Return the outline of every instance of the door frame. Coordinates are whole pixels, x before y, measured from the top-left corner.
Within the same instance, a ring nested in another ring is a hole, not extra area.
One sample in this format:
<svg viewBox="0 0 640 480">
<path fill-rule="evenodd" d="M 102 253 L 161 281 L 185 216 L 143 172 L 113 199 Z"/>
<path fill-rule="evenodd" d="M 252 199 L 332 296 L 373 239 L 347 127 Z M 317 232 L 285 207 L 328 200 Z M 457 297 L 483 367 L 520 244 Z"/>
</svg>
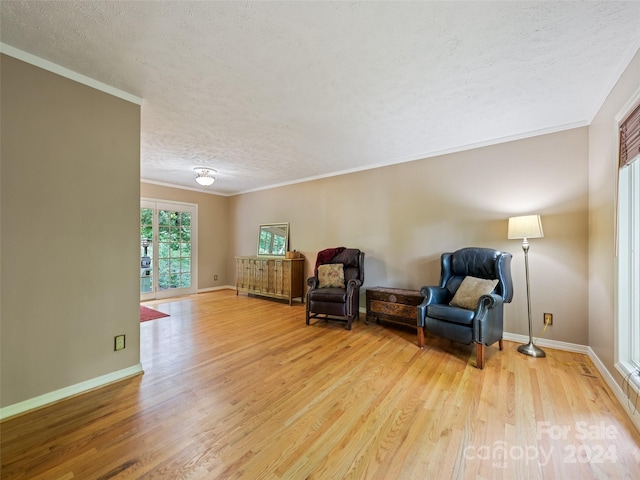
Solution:
<svg viewBox="0 0 640 480">
<path fill-rule="evenodd" d="M 154 210 L 153 241 L 153 287 L 151 293 L 140 294 L 140 301 L 168 298 L 198 293 L 198 204 L 146 197 L 140 197 L 140 209 L 145 208 L 151 208 Z M 191 215 L 191 286 L 186 288 L 159 290 L 158 287 L 159 269 L 158 260 L 158 210 L 165 210 L 188 211 Z"/>
</svg>

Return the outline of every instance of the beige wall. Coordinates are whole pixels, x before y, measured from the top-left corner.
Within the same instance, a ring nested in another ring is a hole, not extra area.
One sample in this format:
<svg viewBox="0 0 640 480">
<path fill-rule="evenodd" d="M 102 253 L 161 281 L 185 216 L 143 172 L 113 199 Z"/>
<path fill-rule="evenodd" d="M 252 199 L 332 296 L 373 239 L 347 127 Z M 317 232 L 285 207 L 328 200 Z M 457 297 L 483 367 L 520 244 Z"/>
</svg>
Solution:
<svg viewBox="0 0 640 480">
<path fill-rule="evenodd" d="M 533 213 L 541 213 L 545 238 L 531 240 L 530 260 L 532 305 L 535 335 L 541 331 L 543 311 L 554 313 L 554 325 L 547 330 L 546 338 L 584 345 L 588 342 L 587 284 L 588 178 L 588 131 L 585 127 L 438 157 L 231 197 L 229 272 L 233 273 L 233 255 L 255 255 L 259 223 L 290 221 L 290 248 L 303 252 L 307 258 L 306 271 L 310 272 L 317 253 L 322 248 L 340 246 L 357 247 L 366 252 L 365 288 L 379 285 L 418 289 L 425 284 L 436 284 L 439 279 L 441 253 L 467 246 L 483 246 L 506 250 L 513 254 L 514 300 L 505 310 L 505 331 L 528 335 L 524 265 L 521 242 L 507 240 L 507 219 L 511 216 Z"/>
<path fill-rule="evenodd" d="M 155 199 L 190 203 L 198 205 L 198 289 L 203 290 L 228 285 L 235 285 L 235 277 L 228 275 L 228 230 L 229 218 L 228 197 L 146 183 L 140 183 L 141 196 Z M 218 280 L 214 280 L 214 275 L 218 275 Z"/>
<path fill-rule="evenodd" d="M 621 379 L 614 367 L 615 359 L 615 305 L 616 301 L 615 212 L 615 202 L 617 175 L 617 135 L 615 117 L 640 89 L 640 50 L 639 50 L 604 103 L 589 128 L 589 219 L 590 223 L 589 232 L 589 345 L 611 374 L 622 385 Z"/>
<path fill-rule="evenodd" d="M 0 403 L 3 407 L 139 364 L 139 311 L 138 307 L 140 107 L 4 55 L 1 59 L 1 116 L 2 132 L 1 155 L 1 382 Z M 114 337 L 118 334 L 126 334 L 127 349 L 114 353 Z"/>
<path fill-rule="evenodd" d="M 541 330 L 543 312 L 554 312 L 554 325 L 546 332 L 546 338 L 589 346 L 614 374 L 614 248 L 615 137 L 613 118 L 638 87 L 640 59 L 637 54 L 589 128 L 581 128 L 407 163 L 226 198 L 139 182 L 139 107 L 2 55 L 1 272 L 1 407 L 139 363 L 138 278 L 140 196 L 193 203 L 199 205 L 199 290 L 235 283 L 234 255 L 254 255 L 259 223 L 291 222 L 290 247 L 304 252 L 309 273 L 318 250 L 331 246 L 356 246 L 366 251 L 365 288 L 380 285 L 414 288 L 438 282 L 440 253 L 466 246 L 486 246 L 512 251 L 515 298 L 505 311 L 506 332 L 527 334 L 523 255 L 519 241 L 506 240 L 507 217 L 540 212 L 546 238 L 532 240 L 530 252 L 534 334 Z M 113 353 L 113 335 L 127 334 L 127 350 Z"/>
</svg>

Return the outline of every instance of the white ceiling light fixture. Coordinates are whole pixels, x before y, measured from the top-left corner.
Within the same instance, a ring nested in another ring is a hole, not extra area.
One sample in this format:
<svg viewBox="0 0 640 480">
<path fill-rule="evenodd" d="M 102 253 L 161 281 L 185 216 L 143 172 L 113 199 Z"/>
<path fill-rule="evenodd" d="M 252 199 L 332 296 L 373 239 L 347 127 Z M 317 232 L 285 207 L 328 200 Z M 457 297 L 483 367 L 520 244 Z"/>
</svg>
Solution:
<svg viewBox="0 0 640 480">
<path fill-rule="evenodd" d="M 214 183 L 216 179 L 213 175 L 217 173 L 217 171 L 213 169 L 205 167 L 197 167 L 193 169 L 198 173 L 195 177 L 195 181 L 200 185 L 206 187 L 210 186 Z"/>
</svg>

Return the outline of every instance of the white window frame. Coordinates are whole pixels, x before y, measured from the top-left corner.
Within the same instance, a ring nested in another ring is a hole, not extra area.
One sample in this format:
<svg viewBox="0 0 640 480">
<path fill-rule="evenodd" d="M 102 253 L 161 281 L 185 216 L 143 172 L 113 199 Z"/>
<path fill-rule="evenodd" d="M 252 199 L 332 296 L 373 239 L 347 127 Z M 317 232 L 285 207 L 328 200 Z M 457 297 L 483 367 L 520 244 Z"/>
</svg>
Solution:
<svg viewBox="0 0 640 480">
<path fill-rule="evenodd" d="M 640 286 L 640 162 L 637 160 L 620 171 L 619 198 L 618 229 L 619 240 L 618 250 L 618 321 L 621 333 L 619 355 L 621 361 L 630 364 L 628 369 L 640 369 L 640 301 L 637 294 Z"/>
<path fill-rule="evenodd" d="M 198 205 L 191 203 L 145 197 L 141 197 L 140 208 L 150 208 L 154 210 L 154 237 L 153 239 L 154 249 L 153 259 L 154 285 L 151 293 L 140 293 L 140 301 L 168 298 L 197 293 L 198 289 Z M 158 289 L 158 275 L 159 271 L 158 258 L 158 232 L 157 213 L 159 209 L 170 210 L 188 211 L 192 215 L 191 220 L 191 286 L 187 288 L 174 288 L 162 290 Z"/>
<path fill-rule="evenodd" d="M 638 295 L 640 288 L 640 159 L 640 155 L 619 171 L 618 180 L 617 217 L 616 222 L 617 226 L 616 293 L 616 325 L 617 335 L 616 362 L 615 366 L 619 373 L 626 378 L 636 378 L 630 384 L 636 391 L 640 391 L 640 378 L 633 373 L 640 371 L 640 299 Z M 615 118 L 616 136 L 616 160 L 619 161 L 619 126 L 625 118 L 640 103 L 640 89 L 636 93 Z"/>
</svg>

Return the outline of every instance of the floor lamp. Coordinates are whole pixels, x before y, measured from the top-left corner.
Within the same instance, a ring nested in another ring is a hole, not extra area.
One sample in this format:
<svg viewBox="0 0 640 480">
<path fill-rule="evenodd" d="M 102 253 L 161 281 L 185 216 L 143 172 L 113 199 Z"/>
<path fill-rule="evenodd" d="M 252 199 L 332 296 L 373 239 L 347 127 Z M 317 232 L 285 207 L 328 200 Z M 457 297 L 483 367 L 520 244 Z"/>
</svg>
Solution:
<svg viewBox="0 0 640 480">
<path fill-rule="evenodd" d="M 517 349 L 520 353 L 534 357 L 546 357 L 545 351 L 534 345 L 532 334 L 532 323 L 530 293 L 530 288 L 528 258 L 529 244 L 528 239 L 533 238 L 541 238 L 544 236 L 540 217 L 539 215 L 529 215 L 509 218 L 508 227 L 508 239 L 522 239 L 522 247 L 524 252 L 526 279 L 527 304 L 529 331 L 529 343 L 525 345 L 520 345 Z"/>
</svg>

